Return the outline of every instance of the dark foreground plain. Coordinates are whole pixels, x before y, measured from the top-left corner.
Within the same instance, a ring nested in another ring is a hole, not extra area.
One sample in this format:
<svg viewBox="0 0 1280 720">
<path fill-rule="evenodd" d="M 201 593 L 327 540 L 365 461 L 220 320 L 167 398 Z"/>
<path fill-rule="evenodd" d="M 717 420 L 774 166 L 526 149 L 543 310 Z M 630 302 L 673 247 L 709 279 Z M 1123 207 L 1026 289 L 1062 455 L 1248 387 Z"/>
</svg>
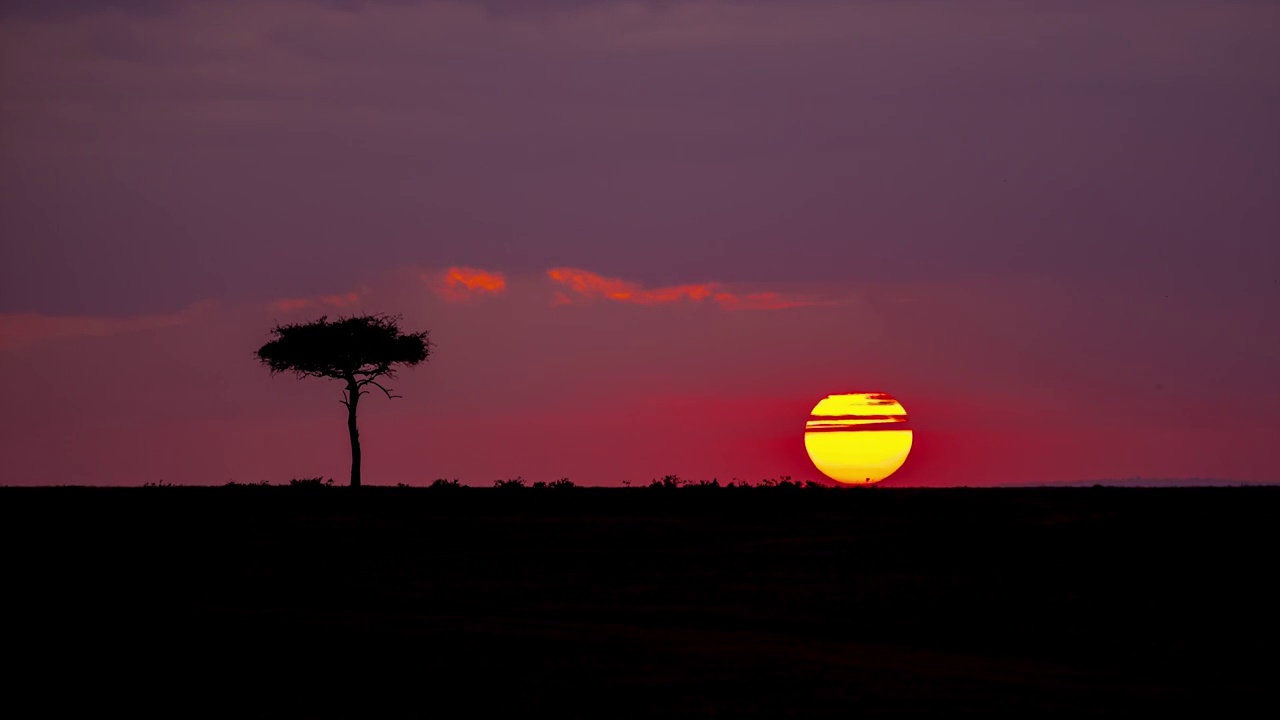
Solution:
<svg viewBox="0 0 1280 720">
<path fill-rule="evenodd" d="M 1278 652 L 1276 566 L 1280 488 L 904 490 L 429 489 L 244 487 L 200 488 L 1 488 L 7 705 L 54 717 L 84 710 L 154 716 L 484 716 L 511 712 L 583 717 L 684 716 L 1137 716 L 1200 710 L 1222 718 L 1273 706 Z"/>
</svg>

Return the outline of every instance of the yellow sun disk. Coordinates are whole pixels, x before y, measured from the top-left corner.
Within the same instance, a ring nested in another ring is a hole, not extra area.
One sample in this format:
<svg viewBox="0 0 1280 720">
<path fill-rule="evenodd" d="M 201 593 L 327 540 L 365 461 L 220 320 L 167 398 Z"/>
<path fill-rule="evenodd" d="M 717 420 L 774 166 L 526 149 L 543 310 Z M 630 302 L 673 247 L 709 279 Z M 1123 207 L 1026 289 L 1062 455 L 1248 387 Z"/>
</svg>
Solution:
<svg viewBox="0 0 1280 720">
<path fill-rule="evenodd" d="M 852 484 L 874 483 L 884 479 L 901 467 L 910 451 L 912 443 L 912 430 L 887 430 L 886 431 L 808 432 L 804 435 L 806 449 L 815 466 L 827 476 L 841 483 Z"/>
</svg>

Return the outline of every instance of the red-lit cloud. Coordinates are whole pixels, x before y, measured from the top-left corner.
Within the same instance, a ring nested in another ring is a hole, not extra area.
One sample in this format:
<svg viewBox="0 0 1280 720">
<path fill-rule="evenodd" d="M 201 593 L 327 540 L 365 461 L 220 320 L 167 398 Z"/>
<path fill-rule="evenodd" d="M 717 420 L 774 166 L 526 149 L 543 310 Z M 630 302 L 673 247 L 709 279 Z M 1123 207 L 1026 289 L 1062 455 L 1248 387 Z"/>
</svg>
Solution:
<svg viewBox="0 0 1280 720">
<path fill-rule="evenodd" d="M 342 308 L 349 308 L 354 306 L 361 300 L 361 293 L 354 291 L 343 294 L 336 294 L 306 298 L 290 298 L 278 299 L 270 303 L 270 309 L 279 312 L 291 312 L 306 309 L 323 307 Z"/>
<path fill-rule="evenodd" d="M 447 270 L 437 286 L 437 293 L 446 300 L 453 302 L 464 301 L 473 297 L 504 292 L 506 285 L 506 280 L 502 273 L 464 267 L 452 267 Z"/>
<path fill-rule="evenodd" d="M 740 293 L 714 282 L 645 288 L 636 283 L 616 278 L 610 278 L 578 268 L 559 267 L 548 270 L 548 277 L 569 292 L 560 291 L 556 293 L 555 304 L 572 304 L 575 295 L 580 298 L 602 298 L 614 301 L 644 305 L 663 304 L 684 301 L 695 302 L 710 301 L 727 310 L 760 310 L 789 308 L 822 304 L 811 299 L 770 292 Z"/>
<path fill-rule="evenodd" d="M 616 301 L 647 305 L 674 302 L 682 300 L 701 301 L 713 296 L 715 289 L 715 284 L 693 284 L 646 289 L 634 283 L 614 278 L 607 278 L 591 272 L 575 268 L 561 267 L 548 270 L 548 276 L 574 293 L 584 297 L 602 297 Z M 562 303 L 571 300 L 562 293 L 559 297 Z"/>
<path fill-rule="evenodd" d="M 54 316 L 35 313 L 22 313 L 0 314 L 0 351 L 36 345 L 48 341 L 74 337 L 107 337 L 126 333 L 167 328 L 185 323 L 193 313 L 211 306 L 209 302 L 198 303 L 180 313 L 128 316 L 122 317 L 78 316 Z"/>
<path fill-rule="evenodd" d="M 728 310 L 756 310 L 783 309 L 823 304 L 822 302 L 800 297 L 788 296 L 775 292 L 760 292 L 736 295 L 728 292 L 720 292 L 715 295 L 714 300 L 722 307 Z"/>
</svg>

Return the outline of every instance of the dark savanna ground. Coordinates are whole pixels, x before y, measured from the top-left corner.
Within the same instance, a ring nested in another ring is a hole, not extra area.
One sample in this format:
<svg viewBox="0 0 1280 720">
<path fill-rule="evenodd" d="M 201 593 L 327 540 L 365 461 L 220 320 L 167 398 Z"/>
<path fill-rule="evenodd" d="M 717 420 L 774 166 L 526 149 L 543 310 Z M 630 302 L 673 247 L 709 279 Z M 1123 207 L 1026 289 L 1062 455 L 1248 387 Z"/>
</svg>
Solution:
<svg viewBox="0 0 1280 720">
<path fill-rule="evenodd" d="M 589 717 L 710 714 L 775 716 L 1081 714 L 1141 715 L 1199 708 L 1230 715 L 1266 697 L 1275 685 L 1276 525 L 1280 488 L 1152 489 L 851 490 L 461 489 L 232 487 L 107 489 L 0 489 L 9 700 L 26 693 L 42 713 L 60 715 L 70 707 L 169 715 L 465 715 L 534 710 Z"/>
</svg>

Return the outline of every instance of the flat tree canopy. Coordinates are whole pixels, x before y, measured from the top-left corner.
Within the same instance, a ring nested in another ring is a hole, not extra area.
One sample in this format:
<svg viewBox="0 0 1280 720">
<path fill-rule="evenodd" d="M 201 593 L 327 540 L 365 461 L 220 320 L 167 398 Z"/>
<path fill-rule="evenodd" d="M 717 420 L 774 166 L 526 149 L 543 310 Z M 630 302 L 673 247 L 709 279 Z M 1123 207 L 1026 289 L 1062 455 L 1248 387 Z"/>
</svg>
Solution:
<svg viewBox="0 0 1280 720">
<path fill-rule="evenodd" d="M 291 372 L 300 377 L 326 377 L 344 380 L 395 376 L 394 365 L 416 366 L 427 359 L 430 350 L 426 332 L 403 333 L 399 327 L 399 318 L 385 315 L 367 315 L 340 318 L 331 322 L 325 317 L 309 323 L 278 325 L 270 332 L 276 337 L 257 350 L 257 357 L 275 373 Z"/>
</svg>

